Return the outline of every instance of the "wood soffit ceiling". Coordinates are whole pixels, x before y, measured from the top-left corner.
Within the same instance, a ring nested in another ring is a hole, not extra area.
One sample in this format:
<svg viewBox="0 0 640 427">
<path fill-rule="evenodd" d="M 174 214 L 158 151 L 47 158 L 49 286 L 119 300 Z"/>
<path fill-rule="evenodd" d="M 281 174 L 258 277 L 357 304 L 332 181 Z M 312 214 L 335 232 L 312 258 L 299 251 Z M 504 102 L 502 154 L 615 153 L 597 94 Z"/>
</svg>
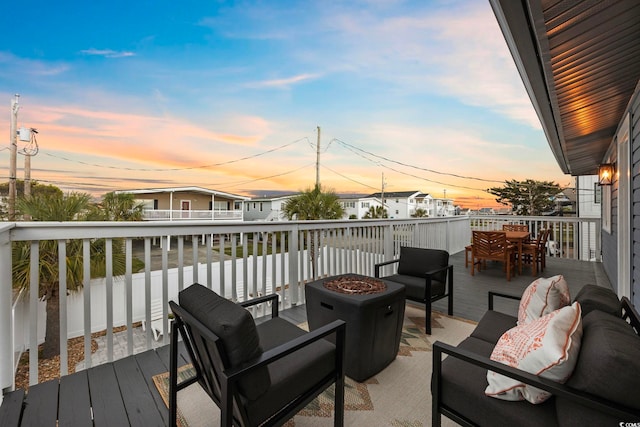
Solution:
<svg viewBox="0 0 640 427">
<path fill-rule="evenodd" d="M 602 162 L 640 78 L 640 0 L 521 0 L 492 0 L 492 6 L 501 8 L 506 17 L 502 22 L 496 13 L 512 53 L 517 49 L 522 56 L 527 54 L 524 32 L 528 31 L 528 42 L 537 56 L 536 60 L 521 58 L 519 68 L 558 162 L 565 172 L 575 176 L 596 173 L 598 164 Z M 505 28 L 523 23 L 522 13 L 530 28 Z M 535 79 L 531 77 L 537 73 L 542 84 L 536 89 Z M 521 13 L 520 21 L 508 15 Z M 507 31 L 511 34 L 521 32 L 510 40 Z"/>
</svg>

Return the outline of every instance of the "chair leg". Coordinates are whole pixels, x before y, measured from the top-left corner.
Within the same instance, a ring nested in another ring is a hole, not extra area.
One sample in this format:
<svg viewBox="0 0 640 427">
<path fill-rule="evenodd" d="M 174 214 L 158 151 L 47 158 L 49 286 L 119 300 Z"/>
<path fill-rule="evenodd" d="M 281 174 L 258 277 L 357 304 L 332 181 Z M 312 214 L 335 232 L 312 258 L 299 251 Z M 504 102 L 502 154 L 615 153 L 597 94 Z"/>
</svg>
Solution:
<svg viewBox="0 0 640 427">
<path fill-rule="evenodd" d="M 430 299 L 429 296 L 426 300 L 425 305 L 425 329 L 426 335 L 431 335 L 431 320 L 432 304 Z"/>
<path fill-rule="evenodd" d="M 335 384 L 334 403 L 334 427 L 344 427 L 344 394 L 345 380 L 343 376 L 337 380 Z"/>
<path fill-rule="evenodd" d="M 177 426 L 177 377 L 178 339 L 177 323 L 173 323 L 172 328 L 170 350 L 170 368 L 169 399 L 169 426 L 173 427 Z"/>
</svg>

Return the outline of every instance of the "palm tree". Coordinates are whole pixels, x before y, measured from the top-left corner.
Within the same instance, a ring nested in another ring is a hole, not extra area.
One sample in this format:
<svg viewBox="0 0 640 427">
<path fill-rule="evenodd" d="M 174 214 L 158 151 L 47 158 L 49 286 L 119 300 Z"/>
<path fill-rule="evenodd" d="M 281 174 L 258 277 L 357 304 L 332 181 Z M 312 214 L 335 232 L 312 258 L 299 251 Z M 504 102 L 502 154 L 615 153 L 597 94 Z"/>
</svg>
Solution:
<svg viewBox="0 0 640 427">
<path fill-rule="evenodd" d="M 58 241 L 43 241 L 39 242 L 39 295 L 46 303 L 47 318 L 45 340 L 43 347 L 42 357 L 46 359 L 59 354 L 59 280 Z M 17 208 L 25 214 L 30 215 L 33 221 L 72 221 L 104 219 L 99 210 L 95 209 L 88 194 L 80 193 L 63 194 L 45 194 L 27 198 L 22 198 L 17 201 Z M 68 291 L 78 291 L 83 286 L 83 240 L 68 240 L 66 244 L 66 276 Z M 12 270 L 14 289 L 29 289 L 30 261 L 30 242 L 15 242 L 12 248 L 13 265 Z M 106 273 L 106 252 L 104 239 L 91 239 L 90 244 L 90 265 L 91 277 L 103 277 Z M 122 245 L 114 241 L 113 248 L 113 275 L 120 275 L 125 273 L 125 259 Z"/>
<path fill-rule="evenodd" d="M 386 209 L 382 206 L 371 206 L 368 211 L 367 211 L 363 217 L 365 219 L 381 219 L 388 218 L 388 214 Z"/>
<path fill-rule="evenodd" d="M 416 208 L 413 214 L 411 214 L 411 217 L 416 218 L 421 218 L 428 217 L 428 211 L 422 208 Z"/>
<path fill-rule="evenodd" d="M 108 220 L 113 221 L 139 221 L 143 219 L 143 212 L 144 206 L 142 203 L 136 202 L 134 194 L 128 193 L 121 193 L 109 192 L 104 195 L 101 204 L 101 206 Z"/>
<path fill-rule="evenodd" d="M 299 194 L 289 199 L 283 206 L 283 213 L 287 219 L 309 220 L 341 219 L 344 215 L 344 207 L 340 204 L 338 195 L 332 190 L 323 191 L 321 185 L 317 185 L 312 189 L 310 188 Z"/>
<path fill-rule="evenodd" d="M 341 219 L 344 215 L 344 209 L 336 193 L 332 190 L 323 191 L 319 184 L 312 189 L 310 188 L 299 194 L 289 199 L 283 206 L 282 211 L 286 218 L 290 220 L 294 219 L 301 220 L 330 220 Z M 316 272 L 316 260 L 319 255 L 320 248 L 315 245 L 313 234 L 311 234 L 308 244 L 309 251 L 314 277 Z"/>
</svg>

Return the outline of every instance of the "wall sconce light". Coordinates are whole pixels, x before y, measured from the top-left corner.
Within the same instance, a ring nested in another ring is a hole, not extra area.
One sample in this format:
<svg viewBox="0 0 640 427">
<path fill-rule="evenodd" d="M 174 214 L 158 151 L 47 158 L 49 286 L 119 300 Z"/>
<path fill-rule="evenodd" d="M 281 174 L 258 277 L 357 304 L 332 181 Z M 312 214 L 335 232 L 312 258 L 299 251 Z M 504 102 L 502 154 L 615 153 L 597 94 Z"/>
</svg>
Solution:
<svg viewBox="0 0 640 427">
<path fill-rule="evenodd" d="M 615 172 L 614 164 L 608 163 L 599 165 L 598 173 L 599 185 L 612 185 L 613 181 L 613 177 Z"/>
</svg>

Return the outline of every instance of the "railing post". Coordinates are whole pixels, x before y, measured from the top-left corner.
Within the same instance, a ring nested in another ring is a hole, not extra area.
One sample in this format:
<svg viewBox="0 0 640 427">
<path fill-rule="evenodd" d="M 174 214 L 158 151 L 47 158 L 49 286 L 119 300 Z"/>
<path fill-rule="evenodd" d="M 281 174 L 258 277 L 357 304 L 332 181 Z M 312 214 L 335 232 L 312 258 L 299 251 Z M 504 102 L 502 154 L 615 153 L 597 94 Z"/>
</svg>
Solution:
<svg viewBox="0 0 640 427">
<path fill-rule="evenodd" d="M 383 257 L 384 261 L 388 261 L 394 259 L 394 245 L 393 226 L 391 223 L 383 227 L 384 232 L 384 236 Z"/>
<path fill-rule="evenodd" d="M 14 389 L 14 342 L 13 337 L 12 290 L 12 256 L 10 236 L 10 229 L 14 226 L 4 226 L 0 228 L 0 388 L 3 392 L 0 396 L 0 403 L 5 391 L 10 391 Z"/>
<path fill-rule="evenodd" d="M 300 252 L 298 235 L 299 231 L 297 225 L 291 230 L 289 232 L 289 257 L 288 261 L 289 265 L 289 282 L 291 293 L 291 305 L 297 305 L 298 301 L 298 294 L 299 278 L 298 272 L 299 252 Z"/>
</svg>

